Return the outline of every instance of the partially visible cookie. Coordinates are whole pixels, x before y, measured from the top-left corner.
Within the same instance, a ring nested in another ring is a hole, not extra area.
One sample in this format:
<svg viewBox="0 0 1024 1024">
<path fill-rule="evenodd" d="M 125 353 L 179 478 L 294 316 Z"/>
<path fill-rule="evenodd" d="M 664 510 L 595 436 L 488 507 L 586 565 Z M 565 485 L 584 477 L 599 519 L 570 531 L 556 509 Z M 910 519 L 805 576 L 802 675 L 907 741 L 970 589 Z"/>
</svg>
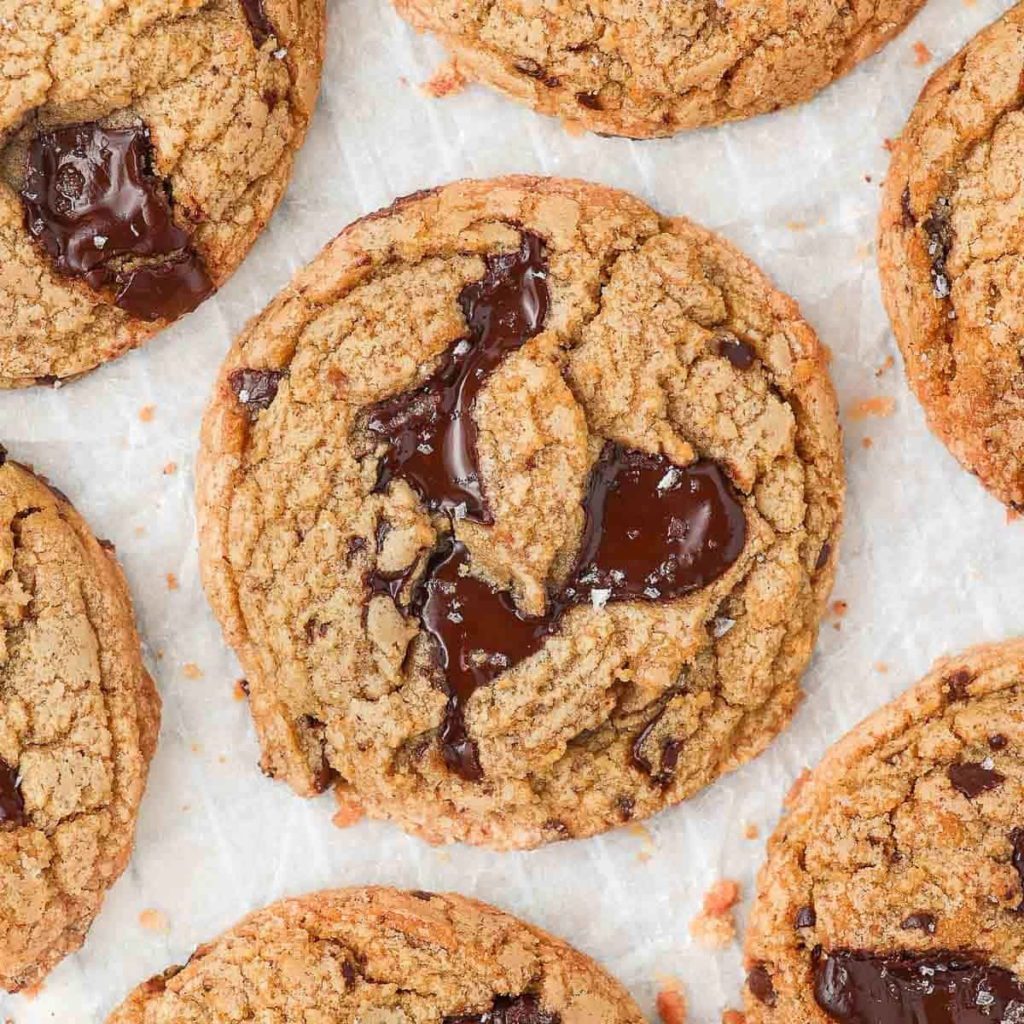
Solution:
<svg viewBox="0 0 1024 1024">
<path fill-rule="evenodd" d="M 495 87 L 539 111 L 603 134 L 645 138 L 671 135 L 679 131 L 762 114 L 806 100 L 874 52 L 905 26 L 924 0 L 841 3 L 834 0 L 732 0 L 728 2 L 641 0 L 598 4 L 576 0 L 529 4 L 511 0 L 395 0 L 399 12 L 417 28 L 435 33 L 455 57 L 461 73 Z"/>
<path fill-rule="evenodd" d="M 284 189 L 316 99 L 323 48 L 324 0 L 147 0 L 145 4 L 91 0 L 0 0 L 0 387 L 14 387 L 74 377 L 134 347 L 203 301 L 232 273 L 267 222 Z"/>
<path fill-rule="evenodd" d="M 908 379 L 925 409 L 931 427 L 966 469 L 1007 506 L 1024 507 L 1024 214 L 1018 186 L 1024 152 L 1024 7 L 1020 4 L 982 32 L 928 81 L 894 149 L 884 195 L 879 231 L 879 258 L 884 298 L 905 362 Z"/>
<path fill-rule="evenodd" d="M 198 948 L 184 967 L 174 967 L 139 986 L 109 1017 L 106 1024 L 204 1024 L 248 1020 L 279 1024 L 307 1024 L 314 1021 L 415 1022 L 426 1024 L 643 1024 L 643 1017 L 628 993 L 593 961 L 552 936 L 486 904 L 460 896 L 371 888 L 325 891 L 279 902 L 252 914 L 218 938 Z"/>
<path fill-rule="evenodd" d="M 65 497 L 5 455 L 0 470 L 0 862 L 0 987 L 15 991 L 38 982 L 61 958 L 80 947 L 107 891 L 126 866 L 132 848 L 136 817 L 159 727 L 160 701 L 142 662 L 129 595 L 111 546 L 99 543 Z"/>
<path fill-rule="evenodd" d="M 756 1024 L 1018 1024 L 1024 1009 L 1024 640 L 978 647 L 939 662 L 921 682 L 867 719 L 833 747 L 800 790 L 771 840 L 747 936 L 747 1020 Z"/>
<path fill-rule="evenodd" d="M 349 227 L 248 327 L 227 356 L 202 428 L 197 497 L 202 571 L 211 602 L 243 664 L 266 771 L 308 796 L 339 780 L 368 811 L 434 840 L 523 847 L 602 831 L 677 803 L 762 750 L 793 713 L 834 570 L 843 491 L 840 437 L 824 352 L 796 306 L 726 241 L 687 221 L 665 219 L 626 193 L 575 180 L 514 177 L 455 185 L 407 198 Z"/>
</svg>

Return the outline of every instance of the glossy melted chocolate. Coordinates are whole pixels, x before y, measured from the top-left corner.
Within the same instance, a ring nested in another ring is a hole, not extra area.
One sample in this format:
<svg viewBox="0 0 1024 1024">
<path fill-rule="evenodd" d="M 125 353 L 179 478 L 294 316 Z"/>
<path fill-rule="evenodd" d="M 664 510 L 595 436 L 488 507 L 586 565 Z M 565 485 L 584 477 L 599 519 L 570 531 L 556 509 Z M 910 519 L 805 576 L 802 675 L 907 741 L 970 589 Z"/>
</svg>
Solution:
<svg viewBox="0 0 1024 1024">
<path fill-rule="evenodd" d="M 25 182 L 21 193 L 27 231 L 43 245 L 61 274 L 83 278 L 92 288 L 115 287 L 115 304 L 143 320 L 172 320 L 191 310 L 215 290 L 199 256 L 190 248 L 189 235 L 174 222 L 165 190 L 151 170 L 152 152 L 148 131 L 145 127 L 107 128 L 93 122 L 42 132 L 29 145 Z"/>
<path fill-rule="evenodd" d="M 444 1024 L 560 1024 L 560 1015 L 542 1009 L 536 997 L 531 995 L 521 995 L 516 997 L 497 997 L 494 1001 L 492 1008 L 482 1014 L 461 1015 L 444 1018 Z"/>
<path fill-rule="evenodd" d="M 1015 975 L 966 953 L 943 951 L 881 955 L 842 950 L 826 954 L 817 949 L 813 956 L 814 993 L 817 1003 L 832 1019 L 855 1024 L 1017 1024 L 1024 1012 L 1024 987 Z"/>
<path fill-rule="evenodd" d="M 475 690 L 538 651 L 571 606 L 621 600 L 668 601 L 703 587 L 723 574 L 738 558 L 746 539 L 746 521 L 741 504 L 721 468 L 706 460 L 681 468 L 663 458 L 607 443 L 593 468 L 583 500 L 584 528 L 577 560 L 563 587 L 549 594 L 546 613 L 533 618 L 519 613 L 511 597 L 466 574 L 470 556 L 463 544 L 449 535 L 436 547 L 409 605 L 433 640 L 449 697 L 439 740 L 447 766 L 469 781 L 483 778 L 476 746 L 467 734 L 465 706 Z M 367 425 L 374 436 L 386 443 L 375 490 L 383 491 L 398 477 L 407 480 L 430 509 L 485 524 L 492 522 L 479 474 L 473 406 L 483 384 L 504 358 L 542 330 L 549 303 L 542 239 L 525 232 L 518 252 L 487 257 L 484 279 L 464 288 L 459 299 L 471 334 L 447 351 L 438 369 L 422 387 L 373 406 Z M 371 592 L 398 598 L 412 571 L 392 574 L 373 573 L 368 580 Z M 670 776 L 680 749 L 665 747 L 657 775 Z M 653 775 L 656 770 L 645 760 L 635 762 Z"/>
<path fill-rule="evenodd" d="M 263 0 L 240 0 L 254 42 L 257 48 L 261 48 L 266 41 L 275 34 L 274 28 L 266 12 Z"/>
</svg>

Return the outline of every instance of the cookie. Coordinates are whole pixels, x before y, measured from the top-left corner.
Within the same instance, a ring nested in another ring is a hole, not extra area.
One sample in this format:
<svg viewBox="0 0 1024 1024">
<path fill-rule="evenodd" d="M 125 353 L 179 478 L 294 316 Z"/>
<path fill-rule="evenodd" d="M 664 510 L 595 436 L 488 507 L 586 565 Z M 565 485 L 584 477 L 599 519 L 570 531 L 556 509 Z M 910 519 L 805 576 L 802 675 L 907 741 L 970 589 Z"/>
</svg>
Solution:
<svg viewBox="0 0 1024 1024">
<path fill-rule="evenodd" d="M 833 1020 L 851 1024 L 1016 1024 L 1024 1010 L 1024 733 L 1024 640 L 972 648 L 960 656 L 941 660 L 922 681 L 854 729 L 829 752 L 798 793 L 770 842 L 747 935 L 747 1020 L 752 1024 L 827 1024 Z"/>
<path fill-rule="evenodd" d="M 64 956 L 80 948 L 109 888 L 124 869 L 132 848 L 136 817 L 157 737 L 161 702 L 142 663 L 129 594 L 111 545 L 98 541 L 64 496 L 5 455 L 0 470 L 0 744 L 0 986 L 12 992 L 39 982 Z"/>
<path fill-rule="evenodd" d="M 1024 507 L 1024 377 L 1020 370 L 1020 338 L 1024 330 L 1024 305 L 1020 285 L 1024 255 L 1024 228 L 1014 188 L 1024 150 L 1024 6 L 1018 5 L 980 34 L 928 81 L 893 152 L 879 226 L 879 259 L 884 297 L 911 385 L 925 409 L 930 426 L 959 461 L 1002 501 L 1013 508 Z"/>
<path fill-rule="evenodd" d="M 461 74 L 492 86 L 546 114 L 602 134 L 649 138 L 769 112 L 806 100 L 874 52 L 903 28 L 924 0 L 886 0 L 882 3 L 839 4 L 834 0 L 708 2 L 693 0 L 672 4 L 646 0 L 597 5 L 576 0 L 544 4 L 524 4 L 511 0 L 394 0 L 399 13 L 419 30 L 433 32 L 454 56 Z"/>
<path fill-rule="evenodd" d="M 211 603 L 244 667 L 266 772 L 308 796 L 336 781 L 373 816 L 390 818 L 427 838 L 520 847 L 595 833 L 675 804 L 760 751 L 790 718 L 834 570 L 843 486 L 839 431 L 823 350 L 795 305 L 727 242 L 687 221 L 665 219 L 626 193 L 582 182 L 512 176 L 457 184 L 412 196 L 345 229 L 234 343 L 220 374 L 202 431 L 197 497 L 203 578 Z"/>
<path fill-rule="evenodd" d="M 486 904 L 457 895 L 367 888 L 324 891 L 282 901 L 256 912 L 212 942 L 199 947 L 184 967 L 175 967 L 142 984 L 107 1018 L 107 1024 L 198 1024 L 246 1019 L 291 1024 L 319 1021 L 416 1021 L 460 1024 L 643 1024 L 643 1017 L 627 992 L 592 960 L 552 936 Z"/>
<path fill-rule="evenodd" d="M 323 48 L 324 0 L 152 0 L 141 5 L 114 0 L 0 0 L 0 267 L 0 388 L 70 379 L 128 351 L 198 305 L 230 276 L 267 222 L 284 189 L 315 100 Z"/>
</svg>

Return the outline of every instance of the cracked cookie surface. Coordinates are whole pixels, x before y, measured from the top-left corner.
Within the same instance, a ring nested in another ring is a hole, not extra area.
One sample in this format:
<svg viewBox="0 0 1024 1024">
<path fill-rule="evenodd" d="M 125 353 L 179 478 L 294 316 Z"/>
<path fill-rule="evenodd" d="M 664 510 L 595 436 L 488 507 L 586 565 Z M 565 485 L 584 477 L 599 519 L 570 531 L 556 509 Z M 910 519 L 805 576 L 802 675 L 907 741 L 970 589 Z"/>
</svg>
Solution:
<svg viewBox="0 0 1024 1024">
<path fill-rule="evenodd" d="M 753 1023 L 824 1024 L 833 1020 L 870 1024 L 923 1020 L 963 1024 L 1014 1024 L 1024 1006 L 1024 937 L 1020 918 L 1024 897 L 1024 640 L 974 648 L 939 662 L 923 680 L 854 729 L 828 753 L 800 790 L 770 841 L 746 941 L 748 967 L 747 1019 Z M 920 1006 L 922 994 L 931 1002 L 927 1012 Z"/>
<path fill-rule="evenodd" d="M 926 412 L 930 426 L 965 468 L 979 477 L 984 486 L 1010 507 L 1024 507 L 1024 302 L 1021 283 L 1024 272 L 1024 227 L 1020 168 L 1024 153 L 1024 10 L 1020 4 L 982 32 L 928 81 L 895 147 L 885 189 L 879 229 L 879 257 L 884 299 L 904 358 L 907 376 Z"/>
<path fill-rule="evenodd" d="M 0 387 L 15 387 L 75 377 L 138 345 L 204 299 L 232 273 L 267 222 L 283 192 L 315 101 L 323 46 L 325 0 L 0 0 Z"/>
<path fill-rule="evenodd" d="M 632 0 L 616 3 L 563 0 L 541 4 L 504 0 L 394 0 L 400 13 L 417 28 L 435 33 L 456 58 L 461 72 L 495 87 L 539 110 L 600 133 L 640 138 L 670 135 L 679 131 L 769 112 L 807 99 L 874 52 L 905 26 L 924 0 L 728 0 Z"/>
<path fill-rule="evenodd" d="M 488 905 L 460 896 L 368 888 L 325 891 L 282 901 L 255 912 L 214 941 L 199 947 L 185 966 L 173 968 L 139 986 L 107 1020 L 107 1024 L 230 1024 L 253 1020 L 292 1024 L 316 1020 L 401 1021 L 435 1024 L 642 1024 L 643 1018 L 629 994 L 593 961 L 550 935 Z"/>
<path fill-rule="evenodd" d="M 428 839 L 520 847 L 595 833 L 675 804 L 762 750 L 792 715 L 834 570 L 843 488 L 837 413 L 822 348 L 793 301 L 777 292 L 751 263 L 723 240 L 685 220 L 667 220 L 625 193 L 581 182 L 517 177 L 454 185 L 409 197 L 348 227 L 237 340 L 224 363 L 202 430 L 197 499 L 203 578 L 210 601 L 244 667 L 266 772 L 309 796 L 337 780 L 371 815 L 390 818 Z M 441 451 L 461 468 L 458 484 L 444 476 Z"/>
<path fill-rule="evenodd" d="M 6 460 L 0 468 L 0 609 L 3 627 L 0 648 L 0 986 L 12 991 L 37 983 L 62 957 L 78 949 L 109 888 L 125 868 L 132 848 L 135 822 L 157 736 L 161 704 L 143 665 L 128 590 L 111 548 L 98 542 L 67 500 L 20 465 Z"/>
</svg>

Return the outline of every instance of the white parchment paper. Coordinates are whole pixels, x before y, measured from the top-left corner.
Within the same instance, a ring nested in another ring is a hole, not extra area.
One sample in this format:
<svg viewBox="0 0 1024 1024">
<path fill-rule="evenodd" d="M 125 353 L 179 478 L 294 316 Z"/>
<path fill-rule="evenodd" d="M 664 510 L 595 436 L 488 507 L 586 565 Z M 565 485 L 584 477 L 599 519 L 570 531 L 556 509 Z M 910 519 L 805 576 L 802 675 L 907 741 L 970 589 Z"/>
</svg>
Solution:
<svg viewBox="0 0 1024 1024">
<path fill-rule="evenodd" d="M 385 0 L 331 1 L 329 39 L 321 101 L 283 205 L 243 266 L 216 298 L 144 348 L 63 389 L 0 394 L 0 440 L 66 491 L 100 536 L 114 539 L 133 591 L 141 631 L 164 702 L 163 726 L 130 866 L 111 893 L 81 952 L 63 962 L 34 997 L 0 995 L 0 1019 L 22 1024 L 100 1024 L 133 985 L 173 963 L 256 907 L 282 896 L 327 886 L 375 883 L 462 892 L 485 899 L 553 931 L 600 960 L 628 986 L 652 1020 L 658 984 L 669 975 L 684 981 L 695 1024 L 717 1024 L 724 1007 L 740 1005 L 741 961 L 738 945 L 714 954 L 695 945 L 687 931 L 707 889 L 722 876 L 742 882 L 745 918 L 764 845 L 792 780 L 848 728 L 917 678 L 939 654 L 1024 631 L 1024 533 L 930 435 L 908 388 L 881 303 L 875 265 L 875 223 L 887 157 L 883 139 L 898 134 L 925 78 L 1011 3 L 1006 0 L 936 0 L 882 53 L 805 107 L 654 143 L 570 136 L 557 124 L 478 86 L 440 102 L 419 92 L 444 56 L 434 41 L 414 35 Z M 834 355 L 832 368 L 843 412 L 850 484 L 836 598 L 848 609 L 824 624 L 797 720 L 763 757 L 647 826 L 522 854 L 497 854 L 465 847 L 433 848 L 386 824 L 365 822 L 341 831 L 331 825 L 332 796 L 306 802 L 262 776 L 246 704 L 231 695 L 239 670 L 207 606 L 198 579 L 192 492 L 199 420 L 219 363 L 234 334 L 345 224 L 403 194 L 453 179 L 519 171 L 586 177 L 630 190 L 664 213 L 688 215 L 739 243 L 800 305 Z M 850 412 L 858 402 L 880 396 L 894 399 L 892 416 L 864 418 Z M 150 909 L 165 915 L 167 930 L 144 927 L 139 915 Z M 747 824 L 759 826 L 760 838 L 744 838 Z"/>
</svg>

